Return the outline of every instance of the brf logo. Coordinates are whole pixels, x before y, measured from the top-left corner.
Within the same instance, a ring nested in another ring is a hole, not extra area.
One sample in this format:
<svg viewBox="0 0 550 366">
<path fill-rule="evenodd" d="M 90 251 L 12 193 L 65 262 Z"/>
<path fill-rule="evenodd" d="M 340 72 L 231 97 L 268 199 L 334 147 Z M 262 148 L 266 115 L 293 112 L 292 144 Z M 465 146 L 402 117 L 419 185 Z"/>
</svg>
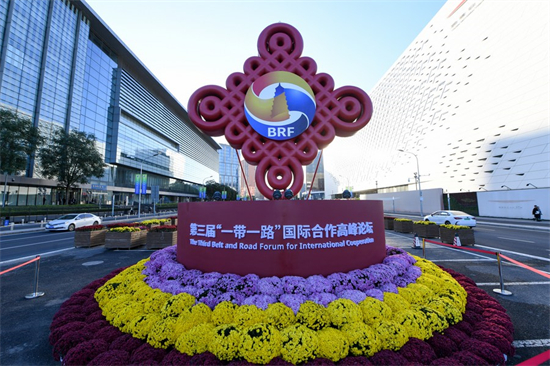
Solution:
<svg viewBox="0 0 550 366">
<path fill-rule="evenodd" d="M 298 136 L 308 128 L 312 121 L 316 111 L 315 97 L 311 87 L 300 77 L 295 74 L 284 71 L 276 71 L 264 75 L 252 83 L 245 97 L 244 107 L 247 120 L 254 130 L 264 137 L 274 140 L 287 140 Z"/>
</svg>

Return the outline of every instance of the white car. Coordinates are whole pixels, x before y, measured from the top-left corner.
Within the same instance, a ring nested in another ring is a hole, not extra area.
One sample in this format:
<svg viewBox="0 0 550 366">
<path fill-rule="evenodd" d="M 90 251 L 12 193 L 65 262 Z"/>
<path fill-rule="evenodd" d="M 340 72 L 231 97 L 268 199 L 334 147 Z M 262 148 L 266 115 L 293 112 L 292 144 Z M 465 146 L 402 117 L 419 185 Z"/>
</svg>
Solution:
<svg viewBox="0 0 550 366">
<path fill-rule="evenodd" d="M 101 218 L 95 215 L 88 213 L 82 213 L 78 214 L 67 214 L 49 222 L 45 226 L 46 230 L 53 231 L 73 231 L 77 228 L 85 226 L 98 225 L 102 222 Z"/>
<path fill-rule="evenodd" d="M 475 217 L 464 212 L 460 211 L 456 211 L 452 210 L 448 211 L 442 210 L 444 211 L 436 211 L 431 214 L 424 217 L 424 221 L 431 221 L 441 225 L 442 224 L 448 224 L 465 226 L 474 227 L 476 226 L 476 221 Z"/>
</svg>

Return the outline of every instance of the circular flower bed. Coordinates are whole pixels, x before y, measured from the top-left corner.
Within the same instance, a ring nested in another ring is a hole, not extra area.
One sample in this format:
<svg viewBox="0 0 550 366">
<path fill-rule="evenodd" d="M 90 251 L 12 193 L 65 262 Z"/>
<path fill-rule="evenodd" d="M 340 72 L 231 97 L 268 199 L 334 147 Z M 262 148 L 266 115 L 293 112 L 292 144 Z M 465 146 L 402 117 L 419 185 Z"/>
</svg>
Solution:
<svg viewBox="0 0 550 366">
<path fill-rule="evenodd" d="M 388 364 L 479 365 L 504 363 L 505 357 L 513 355 L 512 339 L 513 327 L 503 307 L 484 291 L 476 287 L 472 280 L 456 272 L 442 269 L 431 262 L 412 256 L 397 248 L 388 248 L 384 263 L 347 273 L 301 278 L 296 276 L 261 278 L 254 275 L 240 276 L 187 270 L 175 260 L 175 248 L 171 247 L 154 253 L 150 258 L 91 283 L 64 303 L 52 321 L 50 338 L 54 358 L 68 365 L 187 364 L 327 364 L 349 365 Z"/>
</svg>

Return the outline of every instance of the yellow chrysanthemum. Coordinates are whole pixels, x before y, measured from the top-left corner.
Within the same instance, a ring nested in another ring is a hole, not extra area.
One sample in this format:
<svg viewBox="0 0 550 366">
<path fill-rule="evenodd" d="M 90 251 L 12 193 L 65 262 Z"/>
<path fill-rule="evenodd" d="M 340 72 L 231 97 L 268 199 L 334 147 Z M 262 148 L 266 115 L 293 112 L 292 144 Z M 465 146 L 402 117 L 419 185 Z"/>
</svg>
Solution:
<svg viewBox="0 0 550 366">
<path fill-rule="evenodd" d="M 392 310 L 392 313 L 410 308 L 410 303 L 402 296 L 401 295 L 389 292 L 385 292 L 384 295 L 384 304 L 388 305 Z"/>
<path fill-rule="evenodd" d="M 178 317 L 181 313 L 185 311 L 189 311 L 196 302 L 196 298 L 189 294 L 185 293 L 181 293 L 171 297 L 166 301 L 161 310 L 161 317 Z"/>
<path fill-rule="evenodd" d="M 363 321 L 367 324 L 373 324 L 384 320 L 388 320 L 392 319 L 392 310 L 386 303 L 382 302 L 377 299 L 370 297 L 368 297 L 360 303 L 359 302 L 359 306 L 363 314 Z"/>
<path fill-rule="evenodd" d="M 302 363 L 315 358 L 315 356 L 319 346 L 319 341 L 316 332 L 301 324 L 295 324 L 284 329 L 281 333 L 282 342 L 281 357 L 286 361 L 295 364 Z"/>
<path fill-rule="evenodd" d="M 224 301 L 215 306 L 211 318 L 214 325 L 217 326 L 224 324 L 234 323 L 235 314 L 237 306 L 231 302 L 227 301 Z"/>
<path fill-rule="evenodd" d="M 345 325 L 350 323 L 363 322 L 363 314 L 361 309 L 359 305 L 348 299 L 339 299 L 332 302 L 328 305 L 327 310 L 329 314 L 332 325 L 337 328 L 340 328 Z"/>
<path fill-rule="evenodd" d="M 153 325 L 147 337 L 147 343 L 156 348 L 167 348 L 175 343 L 177 337 L 175 332 L 176 324 L 176 318 L 173 317 L 165 318 L 160 317 L 158 321 Z"/>
<path fill-rule="evenodd" d="M 133 319 L 128 326 L 129 329 L 131 329 L 131 333 L 133 337 L 141 339 L 146 339 L 150 331 L 156 322 L 160 320 L 160 316 L 157 314 L 148 314 L 146 315 L 140 315 Z"/>
<path fill-rule="evenodd" d="M 294 313 L 291 308 L 282 303 L 275 303 L 273 304 L 269 304 L 267 309 L 264 312 L 266 318 L 266 322 L 274 326 L 279 330 L 281 330 L 291 325 L 295 324 L 296 318 Z"/>
<path fill-rule="evenodd" d="M 411 309 L 394 313 L 394 321 L 404 327 L 410 337 L 419 338 L 417 339 L 426 340 L 432 336 L 432 331 L 429 325 L 428 320 L 425 314 L 417 310 Z"/>
<path fill-rule="evenodd" d="M 215 326 L 211 323 L 203 323 L 197 325 L 188 331 L 180 334 L 175 343 L 175 348 L 180 352 L 192 356 L 196 354 L 204 353 L 208 350 L 208 346 L 211 342 L 214 336 L 214 332 Z"/>
<path fill-rule="evenodd" d="M 378 323 L 373 326 L 374 331 L 378 334 L 380 341 L 382 349 L 398 350 L 408 341 L 409 337 L 406 328 L 394 321 L 383 321 Z"/>
<path fill-rule="evenodd" d="M 235 324 L 223 324 L 223 325 L 216 327 L 214 331 L 214 335 L 208 347 L 209 351 L 213 353 L 217 358 L 223 361 L 230 361 L 238 356 L 241 345 L 241 332 Z"/>
<path fill-rule="evenodd" d="M 259 308 L 255 305 L 242 305 L 236 309 L 234 319 L 235 323 L 239 326 L 246 327 L 251 326 L 251 325 L 264 322 L 265 316 L 263 310 Z"/>
<path fill-rule="evenodd" d="M 319 347 L 317 352 L 317 356 L 323 358 L 329 359 L 334 362 L 336 362 L 342 359 L 348 355 L 349 349 L 349 341 L 345 334 L 339 330 L 328 327 L 330 328 L 325 328 L 317 332 L 317 336 L 319 340 Z"/>
<path fill-rule="evenodd" d="M 321 305 L 311 301 L 306 301 L 301 305 L 296 317 L 297 322 L 308 327 L 313 330 L 319 330 L 324 328 L 330 324 L 330 316 L 326 308 Z"/>
<path fill-rule="evenodd" d="M 249 362 L 259 364 L 265 364 L 270 362 L 274 358 L 280 355 L 281 349 L 281 336 L 279 331 L 272 325 L 261 323 L 244 328 L 241 334 L 241 347 L 240 354 Z"/>
<path fill-rule="evenodd" d="M 379 337 L 373 328 L 363 323 L 347 324 L 342 329 L 343 334 L 346 336 L 349 342 L 349 352 L 355 356 L 364 356 L 369 357 L 380 351 L 381 345 Z"/>
</svg>

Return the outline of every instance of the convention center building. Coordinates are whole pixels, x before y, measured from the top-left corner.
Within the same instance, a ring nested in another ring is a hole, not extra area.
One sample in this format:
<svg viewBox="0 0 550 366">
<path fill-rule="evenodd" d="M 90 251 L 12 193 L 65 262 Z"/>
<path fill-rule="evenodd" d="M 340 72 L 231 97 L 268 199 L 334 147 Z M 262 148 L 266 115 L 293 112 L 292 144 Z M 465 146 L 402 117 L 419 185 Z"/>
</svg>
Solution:
<svg viewBox="0 0 550 366">
<path fill-rule="evenodd" d="M 69 197 L 64 197 L 56 182 L 43 177 L 37 162 L 30 162 L 25 175 L 7 176 L 7 205 L 37 205 L 73 202 L 89 202 L 128 205 L 137 201 L 135 190 L 136 175 L 147 174 L 147 193 L 142 197 L 143 203 L 151 203 L 150 187 L 159 186 L 160 202 L 179 202 L 199 196 L 197 188 L 208 177 L 218 178 L 219 146 L 214 140 L 197 129 L 189 120 L 185 109 L 88 5 L 83 1 L 52 0 L 44 1 L 10 0 L 0 2 L 0 108 L 12 110 L 30 119 L 46 138 L 56 129 L 75 130 L 94 134 L 100 151 L 108 165 L 102 178 L 93 177 L 89 183 L 72 190 Z"/>
<path fill-rule="evenodd" d="M 549 200 L 550 168 L 550 33 L 548 17 L 550 6 L 548 2 L 516 2 L 448 0 L 369 93 L 374 105 L 373 117 L 368 125 L 351 138 L 334 142 L 327 150 L 325 156 L 325 169 L 332 174 L 332 190 L 340 192 L 348 181 L 357 194 L 365 194 L 368 198 L 389 200 L 386 208 L 399 210 L 397 192 L 416 191 L 416 203 L 414 210 L 418 210 L 418 190 L 440 189 L 438 207 L 441 200 L 447 206 L 447 194 L 479 201 L 479 214 L 514 217 L 531 217 L 532 206 Z M 371 57 L 377 57 L 374 49 Z M 485 211 L 482 206 L 492 208 Z"/>
</svg>

